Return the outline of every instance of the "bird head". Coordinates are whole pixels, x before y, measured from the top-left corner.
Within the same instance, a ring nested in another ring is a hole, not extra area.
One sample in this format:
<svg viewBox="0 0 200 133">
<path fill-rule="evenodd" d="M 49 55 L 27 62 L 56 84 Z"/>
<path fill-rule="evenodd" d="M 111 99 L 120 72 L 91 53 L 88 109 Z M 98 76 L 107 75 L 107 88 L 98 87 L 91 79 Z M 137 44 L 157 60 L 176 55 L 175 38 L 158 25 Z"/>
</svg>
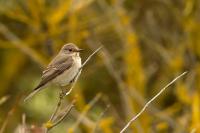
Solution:
<svg viewBox="0 0 200 133">
<path fill-rule="evenodd" d="M 60 52 L 65 54 L 72 55 L 79 55 L 80 52 L 84 50 L 83 49 L 79 49 L 76 45 L 72 43 L 67 43 L 69 44 L 65 44 L 62 48 Z"/>
</svg>

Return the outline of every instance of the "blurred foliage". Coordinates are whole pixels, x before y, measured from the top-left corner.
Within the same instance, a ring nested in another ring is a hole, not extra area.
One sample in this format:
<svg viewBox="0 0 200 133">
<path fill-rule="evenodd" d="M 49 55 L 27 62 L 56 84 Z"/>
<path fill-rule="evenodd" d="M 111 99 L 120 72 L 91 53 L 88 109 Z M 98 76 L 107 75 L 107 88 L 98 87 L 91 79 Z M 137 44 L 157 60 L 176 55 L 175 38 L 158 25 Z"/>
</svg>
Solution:
<svg viewBox="0 0 200 133">
<path fill-rule="evenodd" d="M 159 97 L 145 112 L 140 118 L 133 123 L 128 132 L 136 132 L 140 133 L 147 132 L 156 132 L 185 133 L 193 131 L 200 132 L 200 23 L 200 0 L 80 0 L 0 0 L 0 100 L 0 129 L 6 122 L 5 131 L 7 133 L 14 132 L 19 133 L 19 130 L 22 125 L 21 115 L 26 114 L 26 123 L 27 129 L 34 133 L 38 133 L 42 131 L 42 124 L 46 122 L 53 111 L 58 99 L 58 94 L 59 90 L 54 87 L 50 87 L 46 89 L 26 103 L 21 102 L 24 96 L 36 86 L 40 79 L 42 70 L 65 43 L 72 42 L 85 49 L 85 52 L 81 55 L 83 60 L 96 48 L 102 43 L 104 47 L 100 54 L 92 59 L 83 71 L 81 76 L 76 86 L 71 94 L 66 99 L 66 104 L 76 96 L 77 101 L 75 108 L 65 120 L 51 131 L 56 133 L 69 132 L 79 133 L 86 132 L 99 132 L 110 133 L 119 132 L 130 118 L 134 116 L 144 105 L 155 94 L 174 77 L 186 70 L 190 73 L 184 78 L 177 82 Z M 91 103 L 99 93 L 103 94 L 92 106 Z M 105 109 L 108 104 L 110 107 L 101 118 L 99 116 Z"/>
</svg>

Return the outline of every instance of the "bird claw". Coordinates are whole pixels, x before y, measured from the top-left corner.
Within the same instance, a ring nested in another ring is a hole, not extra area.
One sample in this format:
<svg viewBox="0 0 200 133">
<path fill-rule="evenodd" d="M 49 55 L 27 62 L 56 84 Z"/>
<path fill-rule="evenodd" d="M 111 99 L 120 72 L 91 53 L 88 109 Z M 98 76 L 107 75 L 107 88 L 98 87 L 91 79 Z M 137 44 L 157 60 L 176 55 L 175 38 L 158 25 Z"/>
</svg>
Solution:
<svg viewBox="0 0 200 133">
<path fill-rule="evenodd" d="M 75 79 L 75 76 L 70 82 L 70 83 L 74 83 Z"/>
</svg>

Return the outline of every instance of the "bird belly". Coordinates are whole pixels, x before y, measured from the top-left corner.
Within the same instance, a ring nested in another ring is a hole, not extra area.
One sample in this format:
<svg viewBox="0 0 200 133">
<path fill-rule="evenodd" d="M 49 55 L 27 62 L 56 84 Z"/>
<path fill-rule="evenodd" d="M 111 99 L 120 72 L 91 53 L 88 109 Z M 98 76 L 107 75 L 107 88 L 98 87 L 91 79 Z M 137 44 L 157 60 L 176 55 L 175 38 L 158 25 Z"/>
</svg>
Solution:
<svg viewBox="0 0 200 133">
<path fill-rule="evenodd" d="M 81 59 L 79 58 L 80 59 L 75 59 L 75 61 L 73 65 L 72 64 L 71 68 L 65 71 L 55 79 L 54 80 L 53 82 L 61 86 L 65 86 L 67 85 L 74 79 L 78 72 L 80 67 L 81 67 Z"/>
</svg>

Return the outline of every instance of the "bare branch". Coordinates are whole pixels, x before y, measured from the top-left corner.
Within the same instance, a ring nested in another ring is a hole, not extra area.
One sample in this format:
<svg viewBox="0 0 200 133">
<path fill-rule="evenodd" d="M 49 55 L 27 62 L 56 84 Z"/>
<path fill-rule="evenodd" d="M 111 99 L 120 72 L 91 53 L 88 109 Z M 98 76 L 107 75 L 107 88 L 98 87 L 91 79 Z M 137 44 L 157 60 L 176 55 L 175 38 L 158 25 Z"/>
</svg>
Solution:
<svg viewBox="0 0 200 133">
<path fill-rule="evenodd" d="M 74 102 L 75 104 L 76 100 L 73 100 L 69 106 L 68 108 L 67 106 L 67 108 L 64 112 L 60 119 L 55 122 L 49 129 L 49 130 L 54 127 L 58 125 L 60 122 L 64 120 L 66 116 L 70 113 L 71 110 L 74 106 Z"/>
<path fill-rule="evenodd" d="M 60 98 L 59 102 L 60 102 L 59 104 L 58 102 L 56 109 L 50 119 L 45 125 L 46 129 L 45 127 L 45 133 L 48 133 L 49 130 L 56 126 L 64 120 L 65 117 L 66 119 L 66 116 L 70 113 L 71 109 L 74 107 L 74 103 L 77 101 L 75 99 L 71 102 L 69 106 L 67 106 L 67 107 L 63 112 L 62 111 L 60 115 L 59 113 L 55 119 L 55 117 L 60 107 L 61 106 L 61 102 L 63 98 Z M 58 116 L 61 116 L 57 121 L 56 120 Z"/>
<path fill-rule="evenodd" d="M 91 58 L 94 54 L 96 54 L 99 50 L 103 48 L 103 46 L 101 46 L 93 52 L 85 61 L 82 65 L 80 69 L 82 69 Z"/>
<path fill-rule="evenodd" d="M 56 106 L 55 110 L 51 116 L 51 117 L 49 121 L 52 121 L 54 119 L 55 115 L 56 115 L 61 105 L 63 97 L 61 97 L 61 93 L 59 99 L 58 103 L 57 103 L 57 106 Z M 61 92 L 62 93 L 62 92 Z"/>
<path fill-rule="evenodd" d="M 151 103 L 163 92 L 164 92 L 166 88 L 167 88 L 171 85 L 177 80 L 186 74 L 188 72 L 186 72 L 182 73 L 182 74 L 178 76 L 169 83 L 156 94 L 152 99 L 148 101 L 139 113 L 130 120 L 120 132 L 121 133 L 122 133 L 129 127 L 131 123 L 137 119 L 145 110 L 150 104 Z"/>
<path fill-rule="evenodd" d="M 75 77 L 75 81 L 73 82 L 71 87 L 70 87 L 69 91 L 66 92 L 65 95 L 66 96 L 70 94 L 74 87 L 81 73 L 82 69 L 79 69 L 79 71 Z"/>
</svg>

